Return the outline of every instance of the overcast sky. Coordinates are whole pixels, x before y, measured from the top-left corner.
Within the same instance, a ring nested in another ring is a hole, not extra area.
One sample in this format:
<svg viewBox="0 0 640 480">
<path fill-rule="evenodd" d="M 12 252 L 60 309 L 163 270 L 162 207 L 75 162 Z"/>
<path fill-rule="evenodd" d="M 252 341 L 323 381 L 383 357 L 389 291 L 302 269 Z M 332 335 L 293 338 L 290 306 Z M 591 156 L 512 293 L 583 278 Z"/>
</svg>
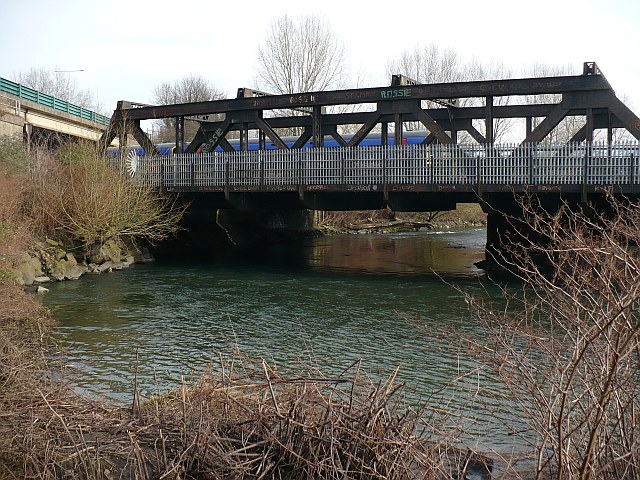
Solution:
<svg viewBox="0 0 640 480">
<path fill-rule="evenodd" d="M 117 0 L 95 1 L 91 0 L 0 0 L 0 76 L 8 78 L 33 68 L 85 71 L 70 73 L 81 88 L 91 90 L 106 110 L 111 111 L 119 99 L 151 103 L 154 86 L 192 74 L 204 76 L 229 96 L 235 96 L 236 88 L 254 85 L 257 48 L 264 38 L 270 22 L 280 15 L 322 14 L 346 44 L 348 57 L 353 73 L 364 76 L 367 86 L 389 85 L 386 70 L 388 62 L 402 52 L 434 42 L 443 48 L 452 48 L 468 59 L 474 57 L 482 62 L 499 61 L 518 73 L 534 64 L 570 65 L 579 73 L 584 61 L 596 61 L 620 98 L 626 94 L 630 108 L 640 115 L 640 0 L 575 0 L 419 1 L 366 1 L 345 0 L 227 1 L 186 0 L 177 1 Z"/>
</svg>

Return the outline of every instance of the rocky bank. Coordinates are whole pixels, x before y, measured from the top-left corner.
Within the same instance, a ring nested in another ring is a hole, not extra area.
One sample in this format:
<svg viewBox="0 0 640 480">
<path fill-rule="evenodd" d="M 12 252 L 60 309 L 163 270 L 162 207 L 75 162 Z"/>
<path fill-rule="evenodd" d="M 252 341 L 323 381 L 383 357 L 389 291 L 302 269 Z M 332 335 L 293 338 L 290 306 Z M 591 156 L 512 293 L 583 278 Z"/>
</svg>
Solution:
<svg viewBox="0 0 640 480">
<path fill-rule="evenodd" d="M 146 248 L 138 249 L 134 247 L 125 246 L 113 240 L 106 242 L 89 255 L 80 254 L 84 257 L 79 260 L 76 256 L 79 249 L 64 245 L 63 242 L 47 238 L 43 241 L 36 242 L 30 252 L 22 255 L 13 270 L 16 283 L 43 294 L 47 289 L 42 285 L 52 281 L 75 280 L 86 274 L 99 274 L 127 268 L 135 263 L 145 263 L 152 262 L 153 258 Z"/>
</svg>

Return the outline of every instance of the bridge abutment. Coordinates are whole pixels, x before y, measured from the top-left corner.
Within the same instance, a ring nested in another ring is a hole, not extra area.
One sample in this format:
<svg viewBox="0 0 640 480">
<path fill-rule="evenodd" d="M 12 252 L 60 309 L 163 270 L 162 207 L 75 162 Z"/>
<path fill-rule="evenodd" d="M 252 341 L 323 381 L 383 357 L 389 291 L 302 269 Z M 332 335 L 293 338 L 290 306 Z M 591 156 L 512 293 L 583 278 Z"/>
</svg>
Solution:
<svg viewBox="0 0 640 480">
<path fill-rule="evenodd" d="M 217 213 L 217 225 L 224 230 L 232 243 L 238 245 L 253 244 L 286 240 L 308 236 L 315 236 L 317 233 L 313 226 L 313 212 L 309 210 L 298 209 L 294 210 L 241 210 L 219 209 Z"/>
</svg>

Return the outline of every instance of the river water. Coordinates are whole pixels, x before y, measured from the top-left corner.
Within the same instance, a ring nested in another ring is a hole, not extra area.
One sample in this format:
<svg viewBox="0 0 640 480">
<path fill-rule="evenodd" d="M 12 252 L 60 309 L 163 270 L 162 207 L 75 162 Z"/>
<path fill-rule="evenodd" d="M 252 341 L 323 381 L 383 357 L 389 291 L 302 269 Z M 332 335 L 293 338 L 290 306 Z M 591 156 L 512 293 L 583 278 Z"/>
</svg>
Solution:
<svg viewBox="0 0 640 480">
<path fill-rule="evenodd" d="M 85 393 L 107 397 L 116 402 L 131 402 L 136 369 L 142 395 L 177 387 L 183 379 L 191 380 L 220 354 L 229 355 L 236 347 L 251 357 L 276 365 L 294 369 L 301 362 L 313 365 L 329 375 L 339 373 L 357 359 L 373 378 L 383 378 L 399 366 L 399 380 L 407 382 L 410 402 L 428 401 L 457 411 L 464 408 L 477 441 L 498 448 L 512 442 L 503 424 L 487 413 L 488 409 L 502 410 L 483 374 L 474 373 L 455 383 L 455 379 L 474 367 L 463 355 L 444 354 L 441 342 L 428 334 L 435 329 L 453 326 L 476 335 L 484 334 L 454 286 L 479 294 L 486 286 L 482 272 L 473 265 L 484 258 L 485 230 L 467 229 L 457 231 L 408 233 L 389 235 L 337 235 L 305 240 L 300 243 L 221 252 L 211 259 L 159 261 L 150 265 L 137 265 L 123 271 L 54 284 L 45 299 L 59 323 L 58 341 L 66 351 L 66 362 L 75 373 L 73 383 Z"/>
</svg>

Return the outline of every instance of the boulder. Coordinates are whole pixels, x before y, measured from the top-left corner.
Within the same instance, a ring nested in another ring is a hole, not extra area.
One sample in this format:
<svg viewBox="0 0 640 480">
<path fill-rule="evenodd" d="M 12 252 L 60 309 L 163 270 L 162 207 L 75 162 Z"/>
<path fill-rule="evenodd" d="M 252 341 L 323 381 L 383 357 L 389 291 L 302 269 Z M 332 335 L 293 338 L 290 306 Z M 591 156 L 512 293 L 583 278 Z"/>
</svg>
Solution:
<svg viewBox="0 0 640 480">
<path fill-rule="evenodd" d="M 42 265 L 40 261 L 37 257 L 32 257 L 28 254 L 24 253 L 20 258 L 20 262 L 13 270 L 16 280 L 19 285 L 32 285 L 37 277 L 43 276 Z"/>
<path fill-rule="evenodd" d="M 102 273 L 106 271 L 111 271 L 114 265 L 115 264 L 111 261 L 107 261 L 103 263 L 99 265 L 98 265 L 96 270 L 98 273 Z"/>
<path fill-rule="evenodd" d="M 64 259 L 66 260 L 59 260 L 51 271 L 50 273 L 53 278 L 59 281 L 67 279 L 73 280 L 77 279 L 81 276 L 88 271 L 88 267 L 84 265 L 78 264 L 75 259 L 71 260 Z"/>
<path fill-rule="evenodd" d="M 114 240 L 109 240 L 101 247 L 100 251 L 104 256 L 106 260 L 110 260 L 113 262 L 121 262 L 122 257 L 121 253 L 121 249 L 119 245 Z"/>
<path fill-rule="evenodd" d="M 63 246 L 63 242 L 54 240 L 55 239 L 46 238 L 45 240 L 47 244 L 53 247 L 61 247 Z"/>
<path fill-rule="evenodd" d="M 73 265 L 67 264 L 67 268 L 64 273 L 64 279 L 75 280 L 79 278 L 88 271 L 88 267 L 81 265 L 77 265 L 79 264 Z"/>
<path fill-rule="evenodd" d="M 77 261 L 75 257 L 72 253 L 67 252 L 65 256 L 65 258 L 70 265 L 77 265 L 78 262 Z"/>
</svg>

